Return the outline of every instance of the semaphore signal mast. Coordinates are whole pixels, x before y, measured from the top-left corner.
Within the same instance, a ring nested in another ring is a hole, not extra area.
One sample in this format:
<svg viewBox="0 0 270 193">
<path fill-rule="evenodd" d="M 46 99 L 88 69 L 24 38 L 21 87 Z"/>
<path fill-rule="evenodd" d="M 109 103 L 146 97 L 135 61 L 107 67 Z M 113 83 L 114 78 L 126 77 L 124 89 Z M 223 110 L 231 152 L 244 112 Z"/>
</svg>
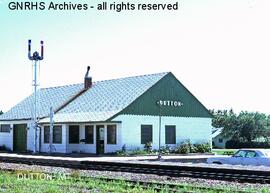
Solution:
<svg viewBox="0 0 270 193">
<path fill-rule="evenodd" d="M 37 85 L 38 87 L 37 80 L 37 68 L 39 61 L 43 60 L 44 49 L 43 45 L 43 41 L 40 42 L 41 46 L 41 55 L 39 55 L 39 52 L 35 51 L 32 56 L 31 53 L 31 40 L 28 40 L 28 56 L 29 60 L 33 61 L 34 63 L 34 73 L 33 82 L 32 86 L 34 87 L 34 98 L 33 111 L 34 109 L 33 116 L 33 120 L 34 138 L 34 148 L 33 153 L 36 153 L 38 148 L 37 147 L 37 130 L 38 126 L 37 113 Z"/>
</svg>

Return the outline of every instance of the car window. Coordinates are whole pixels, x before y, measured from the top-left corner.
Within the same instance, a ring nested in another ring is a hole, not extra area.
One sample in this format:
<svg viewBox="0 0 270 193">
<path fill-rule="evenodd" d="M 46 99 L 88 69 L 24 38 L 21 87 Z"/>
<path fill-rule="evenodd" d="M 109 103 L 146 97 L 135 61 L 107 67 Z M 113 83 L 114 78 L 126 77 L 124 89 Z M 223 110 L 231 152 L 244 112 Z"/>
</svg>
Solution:
<svg viewBox="0 0 270 193">
<path fill-rule="evenodd" d="M 239 151 L 235 153 L 234 157 L 245 157 L 247 152 L 242 150 L 239 150 Z"/>
<path fill-rule="evenodd" d="M 264 154 L 266 157 L 270 157 L 270 151 L 265 151 Z"/>
<path fill-rule="evenodd" d="M 257 156 L 256 152 L 252 151 L 249 151 L 247 152 L 245 157 L 248 158 L 252 158 Z"/>
</svg>

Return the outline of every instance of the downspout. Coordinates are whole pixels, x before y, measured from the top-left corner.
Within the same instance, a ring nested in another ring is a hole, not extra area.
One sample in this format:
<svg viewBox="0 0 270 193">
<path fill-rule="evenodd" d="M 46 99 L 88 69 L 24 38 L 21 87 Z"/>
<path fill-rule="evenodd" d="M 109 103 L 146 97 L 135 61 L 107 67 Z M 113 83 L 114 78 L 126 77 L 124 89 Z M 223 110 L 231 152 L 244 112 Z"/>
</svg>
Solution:
<svg viewBox="0 0 270 193">
<path fill-rule="evenodd" d="M 39 128 L 39 154 L 41 151 L 41 125 Z"/>
</svg>

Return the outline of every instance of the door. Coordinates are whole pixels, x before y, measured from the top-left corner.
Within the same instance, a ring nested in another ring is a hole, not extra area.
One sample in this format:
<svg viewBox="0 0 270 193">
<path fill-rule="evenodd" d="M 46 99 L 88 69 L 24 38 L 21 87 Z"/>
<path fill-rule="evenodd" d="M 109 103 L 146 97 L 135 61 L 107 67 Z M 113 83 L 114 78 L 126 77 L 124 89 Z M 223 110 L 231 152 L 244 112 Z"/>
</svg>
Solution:
<svg viewBox="0 0 270 193">
<path fill-rule="evenodd" d="M 105 129 L 104 125 L 97 125 L 96 128 L 96 155 L 97 153 L 99 155 L 104 154 L 104 143 Z"/>
<path fill-rule="evenodd" d="M 16 124 L 18 125 L 14 125 L 13 130 L 13 151 L 18 152 L 26 152 L 27 146 L 27 125 L 25 124 Z"/>
<path fill-rule="evenodd" d="M 256 152 L 254 151 L 247 151 L 245 158 L 243 158 L 243 163 L 241 164 L 246 165 L 256 165 L 260 164 L 258 162 L 258 156 Z"/>
<path fill-rule="evenodd" d="M 247 152 L 244 150 L 240 150 L 237 152 L 229 159 L 227 160 L 229 161 L 228 164 L 239 165 L 243 164 L 243 160 L 245 157 Z"/>
</svg>

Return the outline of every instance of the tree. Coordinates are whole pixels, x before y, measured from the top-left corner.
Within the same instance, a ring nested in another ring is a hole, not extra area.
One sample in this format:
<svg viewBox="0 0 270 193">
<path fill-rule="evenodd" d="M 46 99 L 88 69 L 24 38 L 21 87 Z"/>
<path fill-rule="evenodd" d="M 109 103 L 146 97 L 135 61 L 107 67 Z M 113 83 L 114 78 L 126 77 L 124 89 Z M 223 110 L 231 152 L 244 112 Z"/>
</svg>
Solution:
<svg viewBox="0 0 270 193">
<path fill-rule="evenodd" d="M 221 110 L 213 111 L 214 118 L 212 121 L 212 126 L 216 128 L 223 128 L 222 132 L 222 136 L 229 139 L 234 138 L 238 138 L 238 133 L 236 129 L 237 125 L 237 116 L 233 111 L 232 109 L 228 111 L 226 110 Z"/>
<path fill-rule="evenodd" d="M 264 120 L 262 123 L 264 128 L 262 132 L 262 136 L 264 137 L 266 141 L 269 141 L 270 139 L 270 115 L 268 115 Z"/>
<path fill-rule="evenodd" d="M 227 121 L 231 116 L 235 115 L 235 114 L 232 109 L 228 111 L 226 110 L 221 110 L 213 111 L 215 110 L 209 111 L 214 115 L 214 119 L 212 121 L 212 126 L 218 128 L 224 127 L 224 126 Z"/>
<path fill-rule="evenodd" d="M 0 115 L 4 114 L 3 113 L 0 109 Z"/>
<path fill-rule="evenodd" d="M 267 117 L 265 114 L 257 112 L 256 113 L 244 111 L 240 112 L 238 115 L 233 112 L 233 110 L 230 110 L 229 112 L 225 110 L 221 111 L 220 110 L 213 113 L 214 114 L 214 118 L 211 124 L 215 127 L 222 127 L 223 129 L 221 134 L 225 137 L 234 140 L 242 142 L 251 142 L 251 141 L 262 137 L 268 140 L 270 135 L 270 115 Z"/>
<path fill-rule="evenodd" d="M 239 135 L 239 137 L 243 140 L 241 141 L 246 141 L 250 142 L 255 139 L 261 137 L 263 137 L 263 135 L 265 132 L 266 131 L 264 126 L 265 124 L 265 120 L 266 116 L 263 114 L 256 112 L 257 113 L 241 112 L 238 116 L 238 121 L 239 121 L 237 129 L 238 129 Z"/>
</svg>

